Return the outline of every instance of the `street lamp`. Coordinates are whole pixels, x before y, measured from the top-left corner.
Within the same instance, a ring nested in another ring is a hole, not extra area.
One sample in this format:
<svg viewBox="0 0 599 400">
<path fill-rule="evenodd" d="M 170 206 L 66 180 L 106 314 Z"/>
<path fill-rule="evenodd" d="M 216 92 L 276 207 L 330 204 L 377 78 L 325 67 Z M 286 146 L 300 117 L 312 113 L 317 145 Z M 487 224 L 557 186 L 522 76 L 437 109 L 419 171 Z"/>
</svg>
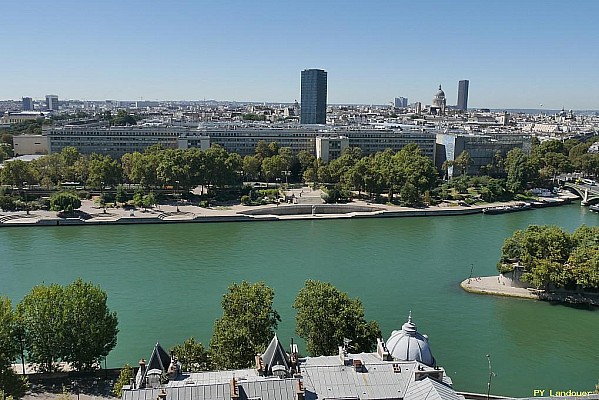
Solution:
<svg viewBox="0 0 599 400">
<path fill-rule="evenodd" d="M 178 196 L 177 198 L 178 192 L 179 180 L 176 180 L 175 183 L 176 183 L 176 187 L 174 195 L 176 204 L 176 210 L 177 212 L 181 211 L 179 209 Z"/>
<path fill-rule="evenodd" d="M 27 183 L 25 180 L 23 183 L 24 203 L 25 201 L 26 214 L 29 215 L 29 207 L 27 203 L 28 197 L 27 193 L 27 189 L 24 187 L 28 184 Z"/>
<path fill-rule="evenodd" d="M 103 206 L 103 213 L 106 213 L 106 205 L 104 197 L 104 193 L 103 190 L 105 182 L 103 181 L 101 181 L 101 203 Z"/>
<path fill-rule="evenodd" d="M 486 356 L 488 360 L 489 378 L 488 377 L 487 390 L 487 400 L 489 400 L 490 396 L 491 381 L 493 376 L 495 376 L 495 374 L 492 370 L 491 361 L 490 355 L 488 353 Z"/>
</svg>

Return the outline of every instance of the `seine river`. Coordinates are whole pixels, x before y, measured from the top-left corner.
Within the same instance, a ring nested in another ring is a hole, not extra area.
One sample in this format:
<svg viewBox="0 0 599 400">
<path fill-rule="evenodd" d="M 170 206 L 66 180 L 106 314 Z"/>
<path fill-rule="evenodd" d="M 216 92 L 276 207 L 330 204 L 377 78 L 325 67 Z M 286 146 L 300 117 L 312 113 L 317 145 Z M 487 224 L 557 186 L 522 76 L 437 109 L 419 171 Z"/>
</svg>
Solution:
<svg viewBox="0 0 599 400">
<path fill-rule="evenodd" d="M 378 320 L 386 340 L 393 329 L 400 329 L 411 309 L 419 331 L 429 335 L 433 354 L 453 379 L 456 390 L 486 392 L 489 373 L 486 354 L 490 355 L 494 373 L 491 392 L 505 395 L 532 396 L 535 389 L 558 390 L 592 390 L 599 379 L 599 310 L 580 309 L 534 301 L 470 294 L 459 289 L 459 282 L 469 276 L 471 264 L 475 275 L 494 275 L 503 240 L 517 229 L 524 229 L 530 224 L 554 224 L 571 231 L 582 224 L 597 225 L 599 216 L 576 204 L 567 206 L 502 215 L 478 215 L 449 217 L 162 225 L 14 228 L 0 228 L 0 294 L 7 295 L 16 303 L 36 284 L 53 282 L 65 284 L 79 277 L 101 285 L 108 294 L 110 307 L 118 313 L 120 330 L 117 346 L 108 357 L 108 367 L 116 367 L 149 357 L 156 340 L 168 347 L 191 336 L 207 344 L 210 339 L 214 320 L 221 315 L 220 301 L 229 284 L 235 281 L 264 281 L 275 290 L 275 306 L 282 318 L 278 333 L 285 343 L 294 335 L 295 313 L 291 306 L 296 295 L 306 279 L 330 281 L 340 289 L 362 299 L 367 318 Z"/>
</svg>

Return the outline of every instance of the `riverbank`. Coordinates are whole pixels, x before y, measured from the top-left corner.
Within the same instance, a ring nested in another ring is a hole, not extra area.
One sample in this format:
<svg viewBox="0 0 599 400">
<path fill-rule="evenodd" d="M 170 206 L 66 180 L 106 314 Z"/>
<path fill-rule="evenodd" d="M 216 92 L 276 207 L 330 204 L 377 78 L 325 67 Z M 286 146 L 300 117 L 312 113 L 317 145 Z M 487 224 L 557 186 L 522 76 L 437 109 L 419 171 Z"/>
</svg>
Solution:
<svg viewBox="0 0 599 400">
<path fill-rule="evenodd" d="M 74 217 L 58 217 L 56 212 L 44 210 L 35 210 L 30 213 L 20 212 L 0 212 L 0 227 L 21 226 L 50 226 L 140 224 L 189 223 L 214 222 L 243 222 L 322 219 L 412 217 L 466 215 L 480 213 L 490 207 L 515 204 L 518 202 L 500 202 L 468 206 L 455 203 L 443 203 L 439 205 L 422 208 L 403 207 L 390 205 L 374 204 L 362 201 L 355 201 L 345 204 L 321 204 L 314 201 L 320 199 L 320 193 L 312 192 L 311 198 L 306 192 L 303 198 L 296 197 L 295 203 L 289 204 L 254 206 L 235 205 L 210 207 L 206 208 L 188 204 L 180 205 L 162 205 L 149 209 L 102 208 L 90 200 L 84 200 Z M 564 205 L 571 201 L 573 195 L 566 194 L 559 200 L 554 201 Z"/>
<path fill-rule="evenodd" d="M 540 290 L 532 288 L 521 288 L 504 285 L 499 276 L 486 276 L 466 279 L 459 284 L 466 291 L 471 293 L 520 298 L 539 300 L 554 303 L 599 307 L 599 294 L 580 292 L 558 291 L 555 292 L 551 291 Z"/>
<path fill-rule="evenodd" d="M 478 294 L 487 294 L 499 296 L 533 299 L 538 300 L 539 296 L 537 291 L 526 288 L 520 288 L 508 286 L 501 283 L 499 276 L 487 276 L 481 277 L 469 278 L 461 282 L 460 285 L 465 291 Z"/>
</svg>

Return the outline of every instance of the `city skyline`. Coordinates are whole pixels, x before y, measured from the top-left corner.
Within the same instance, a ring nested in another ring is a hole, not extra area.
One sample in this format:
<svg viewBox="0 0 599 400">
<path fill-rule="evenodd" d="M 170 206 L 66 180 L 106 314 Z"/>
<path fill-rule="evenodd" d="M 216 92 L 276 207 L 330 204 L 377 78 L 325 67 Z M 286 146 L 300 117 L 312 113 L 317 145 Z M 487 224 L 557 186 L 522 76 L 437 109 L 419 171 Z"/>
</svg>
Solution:
<svg viewBox="0 0 599 400">
<path fill-rule="evenodd" d="M 439 83 L 446 88 L 447 104 L 457 105 L 457 81 L 467 79 L 471 82 L 468 103 L 471 108 L 599 109 L 594 93 L 599 89 L 595 70 L 599 57 L 593 50 L 599 29 L 593 19 L 599 4 L 593 1 L 580 1 L 569 7 L 558 1 L 503 1 L 500 6 L 471 1 L 452 3 L 437 1 L 418 3 L 384 1 L 370 4 L 350 1 L 344 3 L 307 1 L 300 4 L 275 2 L 173 2 L 156 4 L 109 1 L 82 5 L 72 0 L 50 3 L 34 0 L 27 3 L 10 2 L 4 6 L 0 19 L 4 41 L 3 53 L 11 56 L 0 67 L 0 99 L 42 98 L 53 92 L 61 99 L 104 100 L 203 100 L 273 102 L 290 103 L 300 98 L 299 71 L 310 67 L 328 71 L 328 102 L 332 104 L 389 104 L 398 94 L 429 105 Z"/>
</svg>

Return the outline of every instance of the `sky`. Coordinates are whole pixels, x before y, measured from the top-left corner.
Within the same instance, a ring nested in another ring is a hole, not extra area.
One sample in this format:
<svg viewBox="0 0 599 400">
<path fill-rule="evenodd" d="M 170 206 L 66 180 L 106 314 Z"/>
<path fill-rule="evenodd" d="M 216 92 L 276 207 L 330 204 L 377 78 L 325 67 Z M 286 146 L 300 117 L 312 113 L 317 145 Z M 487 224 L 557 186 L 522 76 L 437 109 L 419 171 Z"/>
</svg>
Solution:
<svg viewBox="0 0 599 400">
<path fill-rule="evenodd" d="M 599 109 L 599 1 L 595 0 L 460 0 L 405 1 L 401 0 L 296 0 L 234 1 L 172 0 L 164 1 L 112 0 L 92 1 L 70 0 L 3 1 L 0 11 L 0 99 L 19 99 L 25 95 L 39 100 L 47 94 L 56 94 L 62 99 L 105 100 L 195 100 L 212 99 L 226 101 L 291 102 L 300 98 L 300 71 L 306 68 L 322 68 L 328 72 L 328 103 L 387 104 L 400 95 L 429 105 L 439 85 L 443 87 L 449 104 L 456 104 L 458 80 L 470 80 L 469 107 L 500 108 Z"/>
</svg>

